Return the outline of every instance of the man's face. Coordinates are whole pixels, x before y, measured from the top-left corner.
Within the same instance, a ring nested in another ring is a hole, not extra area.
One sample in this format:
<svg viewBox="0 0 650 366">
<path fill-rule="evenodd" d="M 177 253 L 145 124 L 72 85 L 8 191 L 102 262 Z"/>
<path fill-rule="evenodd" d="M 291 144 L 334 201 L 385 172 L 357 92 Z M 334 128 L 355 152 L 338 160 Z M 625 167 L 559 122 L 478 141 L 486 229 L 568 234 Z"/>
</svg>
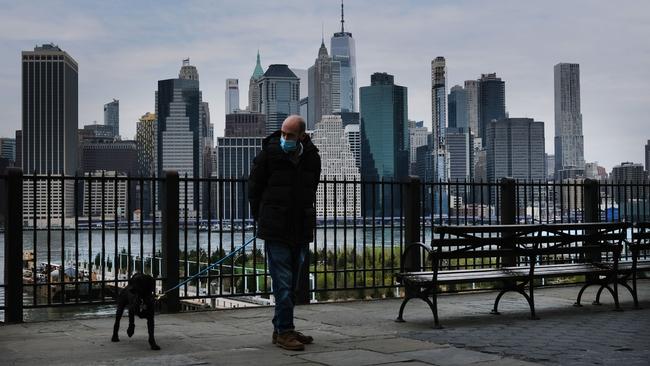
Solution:
<svg viewBox="0 0 650 366">
<path fill-rule="evenodd" d="M 282 137 L 286 140 L 300 141 L 303 139 L 304 133 L 300 131 L 300 127 L 299 123 L 291 123 L 294 121 L 289 121 L 282 124 L 281 133 Z"/>
</svg>

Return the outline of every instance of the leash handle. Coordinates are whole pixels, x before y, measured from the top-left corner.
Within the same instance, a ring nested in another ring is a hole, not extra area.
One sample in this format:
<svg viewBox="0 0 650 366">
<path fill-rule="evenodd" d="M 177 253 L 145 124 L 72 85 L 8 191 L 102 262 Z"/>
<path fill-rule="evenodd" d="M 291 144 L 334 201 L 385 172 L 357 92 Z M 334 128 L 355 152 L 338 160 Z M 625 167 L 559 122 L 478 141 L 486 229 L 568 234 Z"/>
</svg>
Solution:
<svg viewBox="0 0 650 366">
<path fill-rule="evenodd" d="M 249 240 L 241 246 L 232 251 L 227 255 L 213 263 L 201 271 L 194 275 L 181 282 L 175 286 L 165 291 L 161 295 L 156 296 L 156 300 L 159 300 L 167 295 L 168 293 L 177 289 L 189 282 L 195 279 L 206 272 L 213 268 L 222 263 L 233 256 L 238 252 L 244 249 L 245 247 L 256 239 L 256 236 L 255 236 Z"/>
</svg>

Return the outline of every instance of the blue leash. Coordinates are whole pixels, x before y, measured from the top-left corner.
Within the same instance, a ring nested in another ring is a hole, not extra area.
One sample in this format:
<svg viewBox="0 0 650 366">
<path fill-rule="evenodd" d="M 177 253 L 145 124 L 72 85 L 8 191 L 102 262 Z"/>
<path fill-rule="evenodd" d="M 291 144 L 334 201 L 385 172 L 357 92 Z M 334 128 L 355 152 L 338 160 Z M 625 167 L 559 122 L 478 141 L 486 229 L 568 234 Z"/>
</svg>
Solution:
<svg viewBox="0 0 650 366">
<path fill-rule="evenodd" d="M 256 236 L 255 236 L 249 240 L 241 246 L 230 252 L 229 254 L 213 263 L 198 273 L 192 276 L 181 282 L 172 288 L 165 291 L 161 294 L 156 297 L 156 300 L 159 300 L 166 296 L 168 293 L 177 289 L 189 282 L 193 280 L 232 257 L 238 252 L 244 249 L 245 247 L 256 239 Z"/>
</svg>

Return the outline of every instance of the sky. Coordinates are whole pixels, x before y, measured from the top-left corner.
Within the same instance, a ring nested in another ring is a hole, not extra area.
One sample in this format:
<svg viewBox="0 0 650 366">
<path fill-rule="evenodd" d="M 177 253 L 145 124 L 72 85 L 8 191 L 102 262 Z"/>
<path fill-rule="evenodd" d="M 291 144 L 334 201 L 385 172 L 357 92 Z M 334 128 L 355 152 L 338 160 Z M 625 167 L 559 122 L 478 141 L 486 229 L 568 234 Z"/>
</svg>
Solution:
<svg viewBox="0 0 650 366">
<path fill-rule="evenodd" d="M 560 62 L 580 63 L 585 161 L 597 161 L 608 169 L 624 161 L 643 162 L 644 147 L 650 136 L 650 1 L 552 0 L 537 1 L 509 0 L 348 0 L 345 4 L 345 29 L 353 34 L 356 44 L 358 87 L 369 85 L 372 72 L 387 72 L 394 75 L 396 84 L 408 87 L 408 118 L 431 124 L 431 60 L 438 56 L 446 57 L 448 87 L 493 71 L 506 82 L 506 107 L 510 117 L 528 117 L 545 123 L 546 153 L 553 154 L 554 118 L 553 66 Z M 21 124 L 21 83 L 20 52 L 44 43 L 55 43 L 79 63 L 79 126 L 103 121 L 103 105 L 115 98 L 120 99 L 120 134 L 126 139 L 134 138 L 137 119 L 146 112 L 153 112 L 158 80 L 177 77 L 183 59 L 188 57 L 198 69 L 203 100 L 208 102 L 216 136 L 223 136 L 224 122 L 225 79 L 238 77 L 240 86 L 240 108 L 246 108 L 249 82 L 259 48 L 263 67 L 278 63 L 305 70 L 315 62 L 324 29 L 326 47 L 332 34 L 340 29 L 340 2 L 336 0 L 130 1 L 0 1 L 0 136 L 13 136 Z"/>
</svg>

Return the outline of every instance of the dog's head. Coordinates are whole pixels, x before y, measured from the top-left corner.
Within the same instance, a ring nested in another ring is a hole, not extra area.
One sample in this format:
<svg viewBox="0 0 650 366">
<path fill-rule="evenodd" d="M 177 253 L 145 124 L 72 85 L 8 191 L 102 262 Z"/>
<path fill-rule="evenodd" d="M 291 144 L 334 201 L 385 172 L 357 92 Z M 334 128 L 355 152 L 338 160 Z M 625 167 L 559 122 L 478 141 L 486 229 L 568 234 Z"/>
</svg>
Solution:
<svg viewBox="0 0 650 366">
<path fill-rule="evenodd" d="M 132 292 L 138 295 L 142 298 L 154 297 L 155 287 L 155 281 L 152 276 L 140 273 L 136 273 L 129 279 L 128 284 Z"/>
</svg>

